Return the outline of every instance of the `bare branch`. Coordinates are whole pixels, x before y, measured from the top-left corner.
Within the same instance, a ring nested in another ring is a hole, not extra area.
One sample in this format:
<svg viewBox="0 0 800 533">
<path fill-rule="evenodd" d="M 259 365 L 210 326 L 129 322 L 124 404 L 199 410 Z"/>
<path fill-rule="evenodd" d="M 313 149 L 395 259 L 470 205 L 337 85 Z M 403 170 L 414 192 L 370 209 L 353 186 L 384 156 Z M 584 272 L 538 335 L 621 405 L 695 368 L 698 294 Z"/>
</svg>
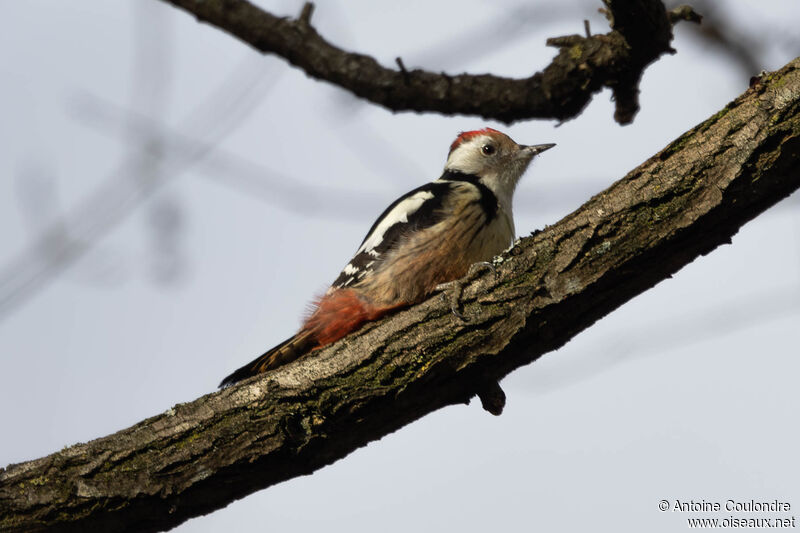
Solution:
<svg viewBox="0 0 800 533">
<path fill-rule="evenodd" d="M 157 531 L 212 511 L 253 492 L 295 476 L 307 474 L 443 406 L 466 401 L 480 391 L 495 409 L 502 406 L 502 391 L 486 390 L 486 384 L 554 349 L 615 308 L 731 238 L 743 224 L 800 187 L 800 57 L 776 73 L 769 74 L 718 113 L 684 135 L 557 224 L 520 241 L 517 246 L 497 260 L 498 279 L 491 275 L 479 276 L 463 292 L 468 324 L 453 318 L 446 303 L 437 297 L 366 327 L 331 346 L 277 370 L 174 408 L 118 433 L 0 471 L 0 529 L 7 531 Z"/>
<path fill-rule="evenodd" d="M 612 32 L 591 36 L 576 35 L 548 40 L 548 44 L 559 47 L 559 54 L 545 70 L 522 80 L 489 75 L 462 74 L 453 76 L 416 69 L 410 71 L 383 67 L 371 56 L 343 51 L 320 36 L 305 15 L 297 19 L 279 18 L 244 0 L 164 0 L 233 35 L 261 52 L 279 55 L 311 76 L 335 84 L 365 99 L 394 111 L 431 111 L 447 114 L 467 114 L 496 119 L 507 123 L 532 118 L 567 120 L 578 115 L 590 100 L 592 95 L 605 87 L 613 89 L 617 106 L 614 118 L 623 125 L 631 122 L 638 108 L 638 83 L 644 69 L 664 52 L 673 53 L 671 23 L 661 0 L 605 0 L 611 18 Z"/>
</svg>

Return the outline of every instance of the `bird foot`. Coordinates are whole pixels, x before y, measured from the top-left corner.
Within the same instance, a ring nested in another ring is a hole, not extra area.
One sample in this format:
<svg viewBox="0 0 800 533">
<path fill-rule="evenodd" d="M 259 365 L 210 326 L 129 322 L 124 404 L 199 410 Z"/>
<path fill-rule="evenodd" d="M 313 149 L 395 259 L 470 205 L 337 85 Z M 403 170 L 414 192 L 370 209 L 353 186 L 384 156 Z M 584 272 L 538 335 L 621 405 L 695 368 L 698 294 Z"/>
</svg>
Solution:
<svg viewBox="0 0 800 533">
<path fill-rule="evenodd" d="M 489 270 L 496 276 L 497 272 L 493 264 L 489 262 L 479 262 L 471 265 L 466 276 L 461 279 L 439 284 L 435 290 L 442 292 L 442 296 L 445 301 L 450 307 L 452 314 L 464 322 L 468 322 L 471 320 L 460 311 L 460 301 L 464 287 L 467 281 L 472 279 L 474 275 L 483 270 Z"/>
</svg>

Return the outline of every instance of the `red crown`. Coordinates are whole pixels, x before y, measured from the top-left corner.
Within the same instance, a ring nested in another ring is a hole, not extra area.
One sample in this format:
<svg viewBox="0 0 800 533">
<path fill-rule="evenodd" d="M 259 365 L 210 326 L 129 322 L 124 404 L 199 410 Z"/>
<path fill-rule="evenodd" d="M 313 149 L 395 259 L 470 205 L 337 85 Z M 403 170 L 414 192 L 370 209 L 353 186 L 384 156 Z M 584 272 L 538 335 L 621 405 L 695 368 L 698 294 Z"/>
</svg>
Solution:
<svg viewBox="0 0 800 533">
<path fill-rule="evenodd" d="M 497 134 L 501 133 L 497 130 L 488 127 L 478 130 L 474 130 L 465 132 L 461 132 L 451 145 L 449 154 L 464 142 L 469 140 L 475 137 L 480 135 L 491 134 Z"/>
</svg>

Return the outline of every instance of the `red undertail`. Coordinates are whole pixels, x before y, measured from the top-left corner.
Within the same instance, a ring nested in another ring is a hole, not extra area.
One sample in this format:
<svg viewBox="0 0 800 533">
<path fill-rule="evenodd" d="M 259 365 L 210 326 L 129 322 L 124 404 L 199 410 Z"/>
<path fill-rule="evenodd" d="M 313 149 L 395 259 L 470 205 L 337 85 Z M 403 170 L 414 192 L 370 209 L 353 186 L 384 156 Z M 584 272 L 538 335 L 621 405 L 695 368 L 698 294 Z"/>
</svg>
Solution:
<svg viewBox="0 0 800 533">
<path fill-rule="evenodd" d="M 320 298 L 311 314 L 306 320 L 297 334 L 269 350 L 253 361 L 235 371 L 220 383 L 220 387 L 225 387 L 247 378 L 291 362 L 307 352 L 321 348 L 340 339 L 369 321 L 375 320 L 402 306 L 377 307 L 366 301 L 354 289 L 338 289 Z"/>
</svg>

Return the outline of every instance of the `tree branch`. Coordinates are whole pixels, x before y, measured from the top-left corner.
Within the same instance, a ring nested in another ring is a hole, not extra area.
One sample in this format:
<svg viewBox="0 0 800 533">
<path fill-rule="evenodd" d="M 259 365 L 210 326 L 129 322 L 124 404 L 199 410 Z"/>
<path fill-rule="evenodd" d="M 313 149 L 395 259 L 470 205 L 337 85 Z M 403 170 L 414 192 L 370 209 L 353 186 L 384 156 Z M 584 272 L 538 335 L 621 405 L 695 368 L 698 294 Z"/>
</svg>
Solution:
<svg viewBox="0 0 800 533">
<path fill-rule="evenodd" d="M 617 107 L 614 118 L 623 125 L 631 122 L 638 108 L 638 83 L 644 69 L 664 52 L 675 53 L 670 46 L 672 21 L 690 18 L 669 16 L 660 0 L 605 0 L 613 30 L 606 34 L 587 36 L 575 35 L 550 39 L 547 44 L 560 48 L 559 53 L 545 70 L 523 79 L 513 79 L 485 74 L 481 75 L 461 74 L 455 76 L 402 67 L 398 70 L 382 67 L 373 57 L 344 51 L 325 40 L 310 23 L 312 10 L 307 3 L 298 19 L 276 17 L 245 0 L 164 0 L 225 31 L 262 52 L 281 56 L 313 77 L 330 82 L 358 96 L 394 111 L 431 111 L 447 114 L 469 114 L 509 122 L 533 118 L 566 120 L 577 116 L 588 103 L 592 95 L 607 86 L 613 90 Z"/>
<path fill-rule="evenodd" d="M 557 224 L 520 241 L 497 264 L 501 277 L 479 276 L 464 292 L 465 313 L 473 318 L 467 324 L 455 319 L 439 297 L 367 326 L 342 341 L 280 369 L 172 409 L 115 434 L 0 471 L 0 528 L 4 531 L 154 531 L 166 529 L 283 480 L 310 473 L 442 406 L 463 402 L 490 382 L 558 347 L 615 308 L 731 238 L 743 224 L 800 187 L 800 57 L 776 73 L 767 75 L 717 114 L 684 135 Z"/>
</svg>

